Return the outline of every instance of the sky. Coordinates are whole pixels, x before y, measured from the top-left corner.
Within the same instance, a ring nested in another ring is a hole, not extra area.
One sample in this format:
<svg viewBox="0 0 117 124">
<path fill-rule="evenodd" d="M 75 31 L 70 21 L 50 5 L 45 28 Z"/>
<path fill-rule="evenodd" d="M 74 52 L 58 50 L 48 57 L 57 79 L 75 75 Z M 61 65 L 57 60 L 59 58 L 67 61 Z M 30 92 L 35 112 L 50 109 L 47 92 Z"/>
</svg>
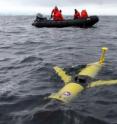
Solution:
<svg viewBox="0 0 117 124">
<path fill-rule="evenodd" d="M 117 15 L 117 0 L 0 0 L 0 14 L 11 15 L 33 15 L 37 13 L 41 13 L 46 15 L 50 15 L 51 11 L 56 4 L 60 10 L 61 8 L 64 15 L 73 15 L 74 11 L 75 8 L 79 10 L 80 12 L 82 9 L 86 9 L 88 11 L 89 15 Z"/>
</svg>

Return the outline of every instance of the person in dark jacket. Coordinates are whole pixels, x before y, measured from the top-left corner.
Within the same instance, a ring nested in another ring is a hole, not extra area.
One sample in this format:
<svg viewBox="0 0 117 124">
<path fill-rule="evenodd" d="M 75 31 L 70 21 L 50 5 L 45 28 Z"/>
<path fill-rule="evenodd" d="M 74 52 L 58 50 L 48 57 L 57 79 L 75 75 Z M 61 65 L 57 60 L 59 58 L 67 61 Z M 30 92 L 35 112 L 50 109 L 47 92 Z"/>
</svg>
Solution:
<svg viewBox="0 0 117 124">
<path fill-rule="evenodd" d="M 80 18 L 80 14 L 77 9 L 74 9 L 75 13 L 74 14 L 74 19 L 79 19 Z"/>
</svg>

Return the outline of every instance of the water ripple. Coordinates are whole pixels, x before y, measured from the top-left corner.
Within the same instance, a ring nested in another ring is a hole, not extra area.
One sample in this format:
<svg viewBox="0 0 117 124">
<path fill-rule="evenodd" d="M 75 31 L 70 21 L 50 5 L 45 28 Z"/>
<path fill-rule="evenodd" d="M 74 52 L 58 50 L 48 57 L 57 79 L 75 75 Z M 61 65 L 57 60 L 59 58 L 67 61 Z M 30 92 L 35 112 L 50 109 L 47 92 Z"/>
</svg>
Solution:
<svg viewBox="0 0 117 124">
<path fill-rule="evenodd" d="M 111 86 L 107 87 L 95 88 L 88 89 L 83 92 L 71 103 L 66 105 L 54 100 L 49 100 L 48 97 L 50 94 L 57 91 L 64 85 L 61 79 L 55 74 L 53 67 L 57 65 L 63 68 L 67 71 L 67 74 L 73 76 L 77 73 L 89 63 L 97 61 L 99 57 L 101 52 L 100 48 L 104 46 L 109 48 L 106 58 L 106 64 L 103 69 L 95 79 L 117 79 L 117 53 L 117 44 L 116 40 L 117 28 L 117 17 L 100 17 L 100 22 L 93 28 L 84 29 L 69 27 L 71 28 L 36 28 L 31 25 L 34 18 L 33 16 L 1 16 L 0 19 L 0 124 L 56 124 L 117 124 L 117 117 L 116 119 L 117 112 L 117 102 L 116 98 L 117 94 L 117 86 Z"/>
</svg>

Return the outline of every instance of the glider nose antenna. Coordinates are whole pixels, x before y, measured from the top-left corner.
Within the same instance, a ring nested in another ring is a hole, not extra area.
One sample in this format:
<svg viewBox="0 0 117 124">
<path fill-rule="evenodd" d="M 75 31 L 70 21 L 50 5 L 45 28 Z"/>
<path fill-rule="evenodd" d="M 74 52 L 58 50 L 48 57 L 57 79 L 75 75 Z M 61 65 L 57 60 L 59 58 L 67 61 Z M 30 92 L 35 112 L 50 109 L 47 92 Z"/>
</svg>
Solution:
<svg viewBox="0 0 117 124">
<path fill-rule="evenodd" d="M 106 52 L 108 49 L 107 47 L 102 47 L 102 53 L 100 58 L 99 61 L 100 64 L 103 64 L 105 60 L 105 56 Z"/>
</svg>

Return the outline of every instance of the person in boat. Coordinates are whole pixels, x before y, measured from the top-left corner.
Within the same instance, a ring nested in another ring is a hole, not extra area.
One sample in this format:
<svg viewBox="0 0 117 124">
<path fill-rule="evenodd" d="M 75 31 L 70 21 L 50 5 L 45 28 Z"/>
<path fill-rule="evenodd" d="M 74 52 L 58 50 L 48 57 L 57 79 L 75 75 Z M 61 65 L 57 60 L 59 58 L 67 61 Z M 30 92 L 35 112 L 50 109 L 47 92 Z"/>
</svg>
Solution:
<svg viewBox="0 0 117 124">
<path fill-rule="evenodd" d="M 74 20 L 77 19 L 81 18 L 80 17 L 80 14 L 77 9 L 74 9 L 75 13 L 74 14 Z"/>
<path fill-rule="evenodd" d="M 62 11 L 58 9 L 58 7 L 56 5 L 55 7 L 52 11 L 51 14 L 51 18 L 55 21 L 60 21 L 65 20 L 63 18 Z"/>
<path fill-rule="evenodd" d="M 55 6 L 51 13 L 51 18 L 54 20 L 56 17 L 56 15 L 59 10 L 57 6 Z"/>
<path fill-rule="evenodd" d="M 81 17 L 82 19 L 86 19 L 88 16 L 88 14 L 86 10 L 85 9 L 81 11 Z"/>
</svg>

